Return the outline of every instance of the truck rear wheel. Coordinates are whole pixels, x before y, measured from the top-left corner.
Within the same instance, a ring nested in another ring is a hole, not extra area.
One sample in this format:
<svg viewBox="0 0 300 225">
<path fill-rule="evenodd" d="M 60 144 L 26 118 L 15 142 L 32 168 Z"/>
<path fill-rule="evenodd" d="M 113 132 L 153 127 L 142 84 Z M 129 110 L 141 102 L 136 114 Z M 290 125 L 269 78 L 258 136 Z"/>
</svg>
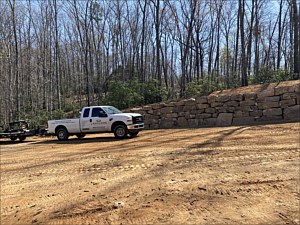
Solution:
<svg viewBox="0 0 300 225">
<path fill-rule="evenodd" d="M 114 134 L 116 138 L 121 139 L 126 138 L 128 133 L 128 131 L 126 127 L 127 126 L 121 125 L 117 125 L 114 130 Z"/>
<path fill-rule="evenodd" d="M 68 139 L 69 137 L 68 131 L 64 128 L 59 128 L 56 133 L 57 137 L 59 141 L 64 141 Z"/>
</svg>

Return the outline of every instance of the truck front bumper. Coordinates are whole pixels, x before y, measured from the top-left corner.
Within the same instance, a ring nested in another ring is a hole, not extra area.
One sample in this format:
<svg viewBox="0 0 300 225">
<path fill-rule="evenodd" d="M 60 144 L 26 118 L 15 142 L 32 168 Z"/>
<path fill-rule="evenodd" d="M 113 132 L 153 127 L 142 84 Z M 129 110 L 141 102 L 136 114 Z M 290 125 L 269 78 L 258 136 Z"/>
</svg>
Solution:
<svg viewBox="0 0 300 225">
<path fill-rule="evenodd" d="M 130 130 L 139 130 L 144 129 L 144 123 L 140 124 L 137 124 L 127 125 L 127 129 Z"/>
</svg>

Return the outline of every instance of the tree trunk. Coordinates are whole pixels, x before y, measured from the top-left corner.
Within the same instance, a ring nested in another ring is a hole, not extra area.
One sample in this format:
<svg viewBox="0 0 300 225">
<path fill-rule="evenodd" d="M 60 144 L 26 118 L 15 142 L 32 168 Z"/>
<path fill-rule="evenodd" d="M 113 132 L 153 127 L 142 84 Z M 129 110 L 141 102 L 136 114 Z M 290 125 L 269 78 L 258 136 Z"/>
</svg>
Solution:
<svg viewBox="0 0 300 225">
<path fill-rule="evenodd" d="M 244 29 L 244 24 L 245 6 L 245 0 L 239 0 L 240 22 L 241 40 L 241 53 L 242 51 L 241 58 L 241 64 L 242 82 L 242 86 L 248 86 L 247 71 L 246 59 L 245 46 Z"/>
</svg>

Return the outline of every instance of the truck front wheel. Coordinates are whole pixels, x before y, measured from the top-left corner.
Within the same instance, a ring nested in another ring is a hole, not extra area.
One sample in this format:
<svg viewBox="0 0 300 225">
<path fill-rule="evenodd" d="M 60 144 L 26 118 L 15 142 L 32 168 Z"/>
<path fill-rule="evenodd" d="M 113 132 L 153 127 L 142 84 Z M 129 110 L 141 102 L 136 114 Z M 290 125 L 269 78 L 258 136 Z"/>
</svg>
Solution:
<svg viewBox="0 0 300 225">
<path fill-rule="evenodd" d="M 126 138 L 128 133 L 128 131 L 126 127 L 127 126 L 121 125 L 117 125 L 114 130 L 114 134 L 116 138 L 121 139 Z"/>
<path fill-rule="evenodd" d="M 56 133 L 57 137 L 59 141 L 64 141 L 68 139 L 69 137 L 68 131 L 64 128 L 59 128 Z"/>
</svg>

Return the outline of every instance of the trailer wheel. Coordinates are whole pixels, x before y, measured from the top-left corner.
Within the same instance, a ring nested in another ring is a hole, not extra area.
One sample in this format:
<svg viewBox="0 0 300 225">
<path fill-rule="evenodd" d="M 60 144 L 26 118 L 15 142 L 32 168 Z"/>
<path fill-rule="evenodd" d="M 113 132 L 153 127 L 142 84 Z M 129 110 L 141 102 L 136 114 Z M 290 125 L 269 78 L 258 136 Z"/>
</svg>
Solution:
<svg viewBox="0 0 300 225">
<path fill-rule="evenodd" d="M 26 138 L 26 136 L 19 136 L 19 138 L 20 142 L 24 141 Z"/>
<path fill-rule="evenodd" d="M 16 136 L 12 136 L 11 138 L 10 136 L 11 141 L 13 141 L 17 140 L 17 137 Z"/>
<path fill-rule="evenodd" d="M 63 141 L 68 140 L 69 136 L 69 135 L 68 131 L 64 128 L 59 128 L 56 133 L 56 135 L 59 141 Z"/>
</svg>

